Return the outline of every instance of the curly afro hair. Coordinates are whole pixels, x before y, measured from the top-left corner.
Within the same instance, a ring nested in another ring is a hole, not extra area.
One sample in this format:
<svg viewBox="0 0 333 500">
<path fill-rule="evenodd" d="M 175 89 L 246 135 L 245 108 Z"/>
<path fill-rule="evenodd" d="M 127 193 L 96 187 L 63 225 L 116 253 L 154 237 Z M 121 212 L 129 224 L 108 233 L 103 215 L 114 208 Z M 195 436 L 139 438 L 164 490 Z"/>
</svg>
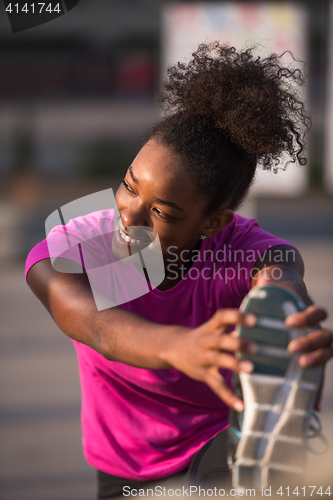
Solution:
<svg viewBox="0 0 333 500">
<path fill-rule="evenodd" d="M 158 97 L 166 111 L 166 116 L 150 131 L 148 139 L 154 138 L 170 148 L 184 160 L 184 165 L 191 173 L 201 193 L 209 199 L 206 212 L 210 213 L 227 202 L 230 209 L 236 209 L 245 197 L 253 180 L 258 163 L 264 169 L 276 171 L 282 156 L 288 155 L 288 161 L 305 165 L 304 146 L 305 136 L 310 127 L 310 120 L 305 112 L 303 103 L 296 89 L 305 83 L 301 70 L 281 66 L 281 57 L 274 54 L 265 58 L 255 57 L 253 48 L 237 52 L 236 48 L 214 42 L 200 45 L 188 64 L 181 63 L 168 69 L 168 77 Z"/>
</svg>

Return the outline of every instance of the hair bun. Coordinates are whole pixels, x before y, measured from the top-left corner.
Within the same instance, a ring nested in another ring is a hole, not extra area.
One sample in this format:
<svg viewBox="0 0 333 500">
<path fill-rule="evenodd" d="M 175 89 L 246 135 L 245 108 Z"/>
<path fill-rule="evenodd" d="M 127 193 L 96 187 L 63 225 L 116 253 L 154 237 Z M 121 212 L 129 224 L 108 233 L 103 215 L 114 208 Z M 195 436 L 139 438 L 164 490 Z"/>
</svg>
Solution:
<svg viewBox="0 0 333 500">
<path fill-rule="evenodd" d="M 292 69 L 281 65 L 280 57 L 274 54 L 266 58 L 255 57 L 253 48 L 237 52 L 235 48 L 215 42 L 208 44 L 203 44 L 192 54 L 193 58 L 187 64 L 181 63 L 168 69 L 168 79 L 164 84 L 159 98 L 168 113 L 184 111 L 196 116 L 200 115 L 213 126 L 229 137 L 232 142 L 250 154 L 255 156 L 266 170 L 279 163 L 282 153 L 287 153 L 291 162 L 298 161 L 302 166 L 307 162 L 303 154 L 304 146 L 304 137 L 310 127 L 310 120 L 304 110 L 304 105 L 297 92 L 297 88 L 305 83 L 300 69 Z"/>
</svg>

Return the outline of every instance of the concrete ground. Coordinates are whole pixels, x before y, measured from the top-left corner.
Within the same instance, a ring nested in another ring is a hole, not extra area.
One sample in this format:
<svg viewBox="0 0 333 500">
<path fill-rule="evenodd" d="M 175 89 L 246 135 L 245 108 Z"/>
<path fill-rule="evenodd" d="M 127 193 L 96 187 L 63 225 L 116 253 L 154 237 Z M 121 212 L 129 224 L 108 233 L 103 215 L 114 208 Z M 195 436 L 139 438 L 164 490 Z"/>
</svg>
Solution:
<svg viewBox="0 0 333 500">
<path fill-rule="evenodd" d="M 2 271 L 1 285 L 0 391 L 1 397 L 0 420 L 0 500 L 94 500 L 95 482 L 95 472 L 83 459 L 81 445 L 80 414 L 80 386 L 75 352 L 70 340 L 60 331 L 44 308 L 29 290 L 24 280 L 22 267 L 13 267 Z"/>
<path fill-rule="evenodd" d="M 30 291 L 24 280 L 22 264 L 9 264 L 1 266 L 0 289 L 0 392 L 1 396 L 0 417 L 0 500 L 93 500 L 95 496 L 95 472 L 84 460 L 81 448 L 80 413 L 80 389 L 75 351 L 70 341 L 57 327 L 47 312 Z M 311 239 L 306 235 L 293 241 L 302 252 L 306 265 L 306 280 L 310 294 L 317 303 L 325 306 L 331 314 L 326 324 L 333 329 L 333 239 Z M 321 415 L 324 432 L 330 444 L 330 450 L 323 456 L 310 456 L 309 477 L 315 477 L 313 484 L 329 486 L 333 460 L 333 362 L 327 368 Z"/>
</svg>

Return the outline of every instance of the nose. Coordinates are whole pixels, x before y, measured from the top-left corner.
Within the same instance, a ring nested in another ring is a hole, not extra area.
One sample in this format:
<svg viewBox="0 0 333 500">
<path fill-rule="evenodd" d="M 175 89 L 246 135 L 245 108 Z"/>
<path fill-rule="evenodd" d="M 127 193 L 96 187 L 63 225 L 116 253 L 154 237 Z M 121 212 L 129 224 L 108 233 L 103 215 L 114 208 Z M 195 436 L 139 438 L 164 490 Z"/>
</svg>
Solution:
<svg viewBox="0 0 333 500">
<path fill-rule="evenodd" d="M 147 209 L 143 205 L 139 198 L 137 198 L 132 200 L 126 208 L 121 212 L 121 216 L 123 223 L 127 226 L 152 226 L 151 221 L 149 218 Z"/>
</svg>

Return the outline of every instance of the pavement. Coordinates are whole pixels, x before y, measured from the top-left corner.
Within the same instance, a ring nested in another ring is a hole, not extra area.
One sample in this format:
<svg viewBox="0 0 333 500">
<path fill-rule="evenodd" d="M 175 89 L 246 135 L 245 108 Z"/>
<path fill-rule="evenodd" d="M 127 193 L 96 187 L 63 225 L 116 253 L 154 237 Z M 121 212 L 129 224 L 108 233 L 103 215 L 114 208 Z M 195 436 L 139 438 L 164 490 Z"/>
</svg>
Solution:
<svg viewBox="0 0 333 500">
<path fill-rule="evenodd" d="M 80 388 L 76 356 L 72 343 L 57 327 L 47 312 L 30 291 L 24 279 L 22 262 L 4 262 L 0 266 L 0 392 L 1 396 L 0 415 L 0 500 L 94 500 L 96 491 L 95 471 L 84 461 L 81 445 L 80 412 Z M 296 237 L 291 241 L 301 250 L 306 266 L 306 281 L 310 295 L 315 302 L 326 307 L 331 317 L 325 324 L 333 330 L 333 239 L 317 234 L 312 236 L 303 231 L 295 231 Z M 333 362 L 327 368 L 321 415 L 324 433 L 330 445 L 329 451 L 323 455 L 309 456 L 309 478 L 313 477 L 317 486 L 328 486 L 330 480 L 333 493 L 331 474 L 333 459 L 333 386 L 330 382 L 333 378 Z M 272 216 L 270 225 L 268 215 L 265 222 L 268 230 L 275 225 Z"/>
<path fill-rule="evenodd" d="M 0 500 L 94 500 L 95 484 L 95 472 L 85 461 L 82 454 L 80 420 L 80 388 L 76 356 L 72 343 L 57 327 L 47 312 L 30 291 L 24 279 L 22 266 L 15 266 L 3 270 L 0 282 L 1 323 L 0 352 L 0 392 L 1 396 L 0 419 Z"/>
</svg>

